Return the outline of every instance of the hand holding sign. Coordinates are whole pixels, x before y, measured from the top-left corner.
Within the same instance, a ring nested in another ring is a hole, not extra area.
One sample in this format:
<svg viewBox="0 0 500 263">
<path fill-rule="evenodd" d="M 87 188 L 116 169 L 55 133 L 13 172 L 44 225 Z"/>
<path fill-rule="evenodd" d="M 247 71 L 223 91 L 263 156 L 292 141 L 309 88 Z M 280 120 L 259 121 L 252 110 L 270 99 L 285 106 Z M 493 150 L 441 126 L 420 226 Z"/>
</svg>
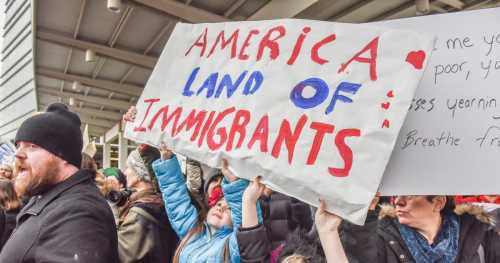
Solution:
<svg viewBox="0 0 500 263">
<path fill-rule="evenodd" d="M 224 158 L 239 177 L 251 180 L 257 174 L 262 175 L 262 182 L 272 189 L 294 197 L 317 207 L 319 196 L 328 201 L 327 209 L 355 223 L 362 224 L 378 186 L 399 130 L 402 124 L 432 47 L 432 39 L 421 34 L 363 26 L 301 20 L 275 20 L 269 21 L 201 24 L 195 25 L 178 23 L 137 105 L 137 117 L 134 123 L 126 127 L 126 137 L 155 146 L 165 140 L 175 151 L 213 167 L 221 166 L 229 181 L 235 179 Z M 410 63 L 406 61 L 411 51 Z"/>
<path fill-rule="evenodd" d="M 233 182 L 237 180 L 238 178 L 238 177 L 234 175 L 232 171 L 230 170 L 228 161 L 226 160 L 228 159 L 223 159 L 222 162 L 223 162 L 222 166 L 221 171 L 224 176 L 229 182 Z"/>
</svg>

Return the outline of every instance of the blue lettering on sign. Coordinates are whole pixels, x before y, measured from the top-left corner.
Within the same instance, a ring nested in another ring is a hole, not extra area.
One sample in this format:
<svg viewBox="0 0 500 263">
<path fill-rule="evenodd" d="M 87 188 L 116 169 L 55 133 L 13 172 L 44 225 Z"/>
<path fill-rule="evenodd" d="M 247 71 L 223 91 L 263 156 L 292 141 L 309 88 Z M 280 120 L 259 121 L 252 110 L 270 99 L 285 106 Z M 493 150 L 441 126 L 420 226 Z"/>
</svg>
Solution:
<svg viewBox="0 0 500 263">
<path fill-rule="evenodd" d="M 198 67 L 194 69 L 193 70 L 189 77 L 187 82 L 186 83 L 184 88 L 183 91 L 182 95 L 185 96 L 189 97 L 193 95 L 194 93 L 194 92 L 190 90 L 191 86 L 197 75 L 200 69 L 200 67 Z"/>
<path fill-rule="evenodd" d="M 329 91 L 328 86 L 325 81 L 319 78 L 310 78 L 300 82 L 300 83 L 295 86 L 290 95 L 290 99 L 297 107 L 305 109 L 311 108 L 315 107 L 323 102 L 327 98 Z M 305 87 L 309 87 L 308 86 L 313 88 L 315 91 L 315 95 L 309 98 L 304 98 L 302 94 Z"/>
<path fill-rule="evenodd" d="M 300 108 L 305 109 L 313 108 L 319 105 L 325 101 L 329 94 L 329 88 L 326 82 L 319 78 L 312 77 L 302 81 L 295 86 L 292 90 L 290 94 L 290 99 L 294 104 L 296 106 Z M 346 82 L 341 82 L 336 88 L 331 101 L 327 107 L 325 111 L 325 115 L 331 113 L 335 108 L 337 101 L 341 101 L 345 103 L 352 103 L 353 101 L 351 98 L 341 94 L 340 92 L 342 92 L 355 95 L 361 86 L 361 84 Z M 315 94 L 309 98 L 305 98 L 303 95 L 303 91 L 305 87 L 311 87 L 315 90 Z"/>
<path fill-rule="evenodd" d="M 227 97 L 230 98 L 236 90 L 243 80 L 247 73 L 247 71 L 243 71 L 245 72 L 241 73 L 237 80 L 233 83 L 230 75 L 228 74 L 224 75 L 224 76 L 219 85 L 216 92 L 215 97 L 215 98 L 219 98 L 222 93 L 223 90 L 226 86 L 227 92 Z"/>
<path fill-rule="evenodd" d="M 250 76 L 245 85 L 243 92 L 244 95 L 251 95 L 255 93 L 260 87 L 262 83 L 264 78 L 261 72 L 259 71 L 254 71 Z M 252 86 L 253 84 L 253 88 Z"/>
<path fill-rule="evenodd" d="M 225 88 L 226 90 L 227 98 L 231 98 L 239 87 L 241 86 L 249 71 L 243 71 L 234 82 L 230 74 L 225 74 L 218 84 L 219 74 L 218 72 L 210 74 L 196 91 L 196 96 L 200 95 L 201 93 L 206 92 L 206 98 L 220 98 Z M 259 71 L 253 71 L 246 81 L 242 93 L 243 95 L 247 96 L 255 94 L 261 86 L 264 80 L 263 74 Z M 182 94 L 183 96 L 190 97 L 195 93 L 192 89 L 193 84 L 197 77 L 201 67 L 198 67 L 193 69 L 184 87 Z"/>
<path fill-rule="evenodd" d="M 327 108 L 324 114 L 328 114 L 334 110 L 337 100 L 339 100 L 345 103 L 352 103 L 353 101 L 352 99 L 346 96 L 338 94 L 342 91 L 354 95 L 358 91 L 361 86 L 361 84 L 346 82 L 341 82 L 337 87 L 334 93 L 332 100 L 330 104 Z"/>
</svg>

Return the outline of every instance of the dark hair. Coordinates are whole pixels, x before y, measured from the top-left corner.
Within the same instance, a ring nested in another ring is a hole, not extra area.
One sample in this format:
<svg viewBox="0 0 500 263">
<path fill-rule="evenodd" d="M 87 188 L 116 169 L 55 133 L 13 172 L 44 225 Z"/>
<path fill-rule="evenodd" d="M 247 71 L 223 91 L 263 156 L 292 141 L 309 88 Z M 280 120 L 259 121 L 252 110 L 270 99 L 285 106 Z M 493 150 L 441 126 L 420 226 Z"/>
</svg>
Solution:
<svg viewBox="0 0 500 263">
<path fill-rule="evenodd" d="M 0 207 L 6 211 L 15 210 L 19 209 L 21 206 L 21 202 L 16 193 L 12 181 L 3 179 L 1 179 L 0 182 Z"/>
<path fill-rule="evenodd" d="M 449 213 L 453 213 L 453 212 L 455 209 L 456 205 L 453 197 L 449 196 L 445 196 L 446 198 L 446 202 L 444 207 L 441 211 L 442 214 Z M 429 202 L 432 202 L 434 198 L 439 197 L 438 195 L 427 195 L 426 198 Z"/>
<path fill-rule="evenodd" d="M 277 262 L 281 262 L 288 257 L 292 255 L 301 256 L 308 262 L 313 263 L 327 263 L 326 258 L 318 236 L 316 231 L 309 233 L 302 229 L 298 229 L 291 233 L 288 237 L 278 258 Z"/>
</svg>

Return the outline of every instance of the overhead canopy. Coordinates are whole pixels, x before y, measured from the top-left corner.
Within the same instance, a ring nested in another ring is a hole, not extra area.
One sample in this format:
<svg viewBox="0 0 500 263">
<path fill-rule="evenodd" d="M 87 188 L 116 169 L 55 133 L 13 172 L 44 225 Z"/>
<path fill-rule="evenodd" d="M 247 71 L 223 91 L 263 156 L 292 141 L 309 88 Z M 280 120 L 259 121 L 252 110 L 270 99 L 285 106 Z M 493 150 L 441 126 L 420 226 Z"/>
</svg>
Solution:
<svg viewBox="0 0 500 263">
<path fill-rule="evenodd" d="M 36 33 L 35 65 L 38 109 L 42 109 L 52 102 L 62 102 L 70 105 L 73 110 L 80 113 L 83 123 L 89 124 L 91 135 L 103 135 L 117 123 L 128 107 L 136 103 L 173 28 L 178 21 L 195 23 L 239 20 L 257 20 L 290 17 L 356 23 L 415 16 L 417 12 L 415 0 L 386 0 L 382 1 L 366 0 L 303 0 L 299 1 L 279 0 L 184 0 L 180 1 L 168 0 L 139 0 L 123 1 L 120 12 L 116 13 L 107 9 L 107 0 L 46 0 L 37 2 L 35 7 L 36 21 Z M 430 0 L 430 14 L 490 7 L 498 5 L 498 1 L 484 0 Z M 97 57 L 94 62 L 85 62 L 86 50 L 91 50 Z"/>
</svg>

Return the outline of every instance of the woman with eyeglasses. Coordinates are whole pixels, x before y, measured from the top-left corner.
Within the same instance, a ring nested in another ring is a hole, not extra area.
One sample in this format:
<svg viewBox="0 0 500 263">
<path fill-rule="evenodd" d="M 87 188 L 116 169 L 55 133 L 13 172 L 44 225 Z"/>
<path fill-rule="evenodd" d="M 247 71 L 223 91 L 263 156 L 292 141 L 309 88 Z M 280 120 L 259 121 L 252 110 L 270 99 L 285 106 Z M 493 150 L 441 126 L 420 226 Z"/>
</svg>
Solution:
<svg viewBox="0 0 500 263">
<path fill-rule="evenodd" d="M 370 220 L 362 227 L 343 222 L 337 231 L 331 231 L 333 235 L 338 236 L 339 231 L 342 244 L 335 243 L 331 249 L 344 249 L 350 262 L 385 262 L 389 263 L 402 262 L 435 263 L 500 263 L 500 236 L 494 228 L 492 219 L 482 208 L 471 205 L 463 205 L 455 206 L 452 198 L 445 196 L 396 196 L 392 205 L 382 205 L 377 221 Z"/>
</svg>

